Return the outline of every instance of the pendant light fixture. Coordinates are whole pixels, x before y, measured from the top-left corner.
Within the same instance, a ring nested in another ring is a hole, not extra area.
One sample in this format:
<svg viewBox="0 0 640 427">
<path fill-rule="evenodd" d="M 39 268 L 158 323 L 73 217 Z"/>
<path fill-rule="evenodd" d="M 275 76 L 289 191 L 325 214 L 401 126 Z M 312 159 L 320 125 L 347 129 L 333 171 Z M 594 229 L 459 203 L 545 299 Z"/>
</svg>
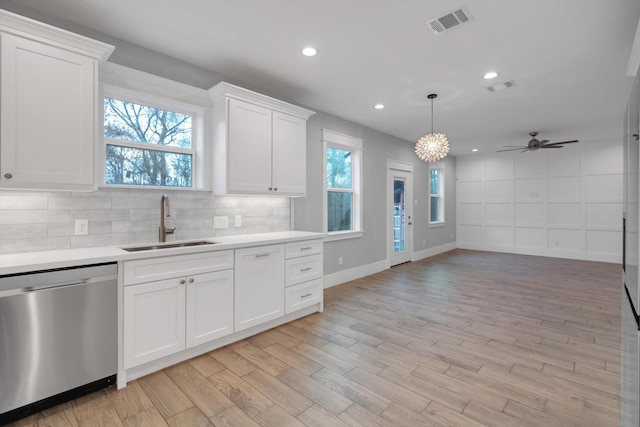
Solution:
<svg viewBox="0 0 640 427">
<path fill-rule="evenodd" d="M 437 94 L 430 94 L 426 97 L 431 100 L 431 133 L 426 134 L 417 141 L 415 148 L 416 155 L 422 160 L 428 162 L 432 162 L 445 158 L 449 151 L 449 144 L 446 135 L 439 133 L 435 133 L 433 129 L 433 101 L 437 96 Z"/>
</svg>

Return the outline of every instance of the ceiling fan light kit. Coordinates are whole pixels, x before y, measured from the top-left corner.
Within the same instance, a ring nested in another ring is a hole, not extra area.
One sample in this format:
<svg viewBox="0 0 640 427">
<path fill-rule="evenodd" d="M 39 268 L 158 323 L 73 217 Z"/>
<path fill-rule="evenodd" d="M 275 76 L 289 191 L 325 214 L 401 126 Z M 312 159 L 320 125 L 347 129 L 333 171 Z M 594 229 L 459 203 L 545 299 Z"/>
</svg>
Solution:
<svg viewBox="0 0 640 427">
<path fill-rule="evenodd" d="M 433 162 L 442 159 L 447 156 L 449 149 L 449 143 L 445 134 L 433 132 L 433 101 L 437 96 L 437 94 L 429 94 L 427 98 L 431 100 L 431 133 L 426 134 L 418 140 L 415 146 L 415 153 L 420 159 L 426 162 Z"/>
<path fill-rule="evenodd" d="M 528 134 L 533 138 L 529 141 L 527 146 L 505 146 L 508 147 L 513 147 L 505 149 L 496 151 L 498 152 L 513 151 L 517 150 L 521 150 L 521 152 L 531 151 L 535 151 L 539 149 L 556 148 L 561 148 L 565 144 L 580 142 L 577 140 L 573 140 L 565 141 L 561 142 L 549 143 L 549 140 L 545 139 L 541 141 L 536 138 L 538 132 L 533 131 Z"/>
</svg>

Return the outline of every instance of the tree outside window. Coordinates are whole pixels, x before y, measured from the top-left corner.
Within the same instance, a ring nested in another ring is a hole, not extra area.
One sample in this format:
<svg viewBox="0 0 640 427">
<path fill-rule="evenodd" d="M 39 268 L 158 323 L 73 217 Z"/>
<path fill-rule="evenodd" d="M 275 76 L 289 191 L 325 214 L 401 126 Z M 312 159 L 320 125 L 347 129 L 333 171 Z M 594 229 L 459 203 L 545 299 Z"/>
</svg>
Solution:
<svg viewBox="0 0 640 427">
<path fill-rule="evenodd" d="M 440 223 L 444 222 L 444 168 L 438 168 L 430 167 L 429 172 L 429 210 L 430 214 L 429 219 L 429 223 Z"/>
<path fill-rule="evenodd" d="M 363 143 L 361 139 L 323 129 L 322 134 L 325 167 L 324 172 L 324 189 L 325 193 L 324 208 L 324 216 L 325 230 L 329 235 L 329 240 L 357 237 L 362 236 L 362 194 L 361 179 Z"/>
<path fill-rule="evenodd" d="M 192 116 L 164 109 L 109 97 L 104 97 L 104 136 L 106 145 L 105 184 L 173 187 L 192 187 L 194 152 L 193 147 Z"/>
<path fill-rule="evenodd" d="M 327 147 L 327 194 L 328 216 L 328 232 L 351 230 L 352 226 L 353 199 L 352 158 L 352 152 L 335 148 Z"/>
</svg>

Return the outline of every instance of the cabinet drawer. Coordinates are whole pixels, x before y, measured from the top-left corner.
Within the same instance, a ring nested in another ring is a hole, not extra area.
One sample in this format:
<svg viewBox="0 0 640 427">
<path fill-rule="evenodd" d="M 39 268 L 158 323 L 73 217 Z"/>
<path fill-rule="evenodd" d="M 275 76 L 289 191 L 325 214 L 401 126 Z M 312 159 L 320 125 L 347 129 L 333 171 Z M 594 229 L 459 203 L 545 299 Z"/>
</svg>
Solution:
<svg viewBox="0 0 640 427">
<path fill-rule="evenodd" d="M 234 261 L 233 250 L 227 250 L 194 254 L 127 261 L 124 264 L 124 282 L 125 286 L 164 279 L 197 274 L 233 268 Z"/>
<path fill-rule="evenodd" d="M 287 259 L 292 258 L 304 256 L 314 254 L 321 254 L 323 250 L 323 239 L 316 239 L 314 240 L 310 240 L 290 243 L 286 244 L 285 256 Z"/>
<path fill-rule="evenodd" d="M 311 255 L 308 256 L 285 260 L 285 286 L 289 286 L 315 279 L 322 277 L 322 255 Z"/>
<path fill-rule="evenodd" d="M 285 314 L 288 314 L 298 310 L 320 302 L 322 301 L 323 289 L 323 284 L 322 279 L 317 279 L 315 280 L 292 286 L 285 289 Z"/>
</svg>

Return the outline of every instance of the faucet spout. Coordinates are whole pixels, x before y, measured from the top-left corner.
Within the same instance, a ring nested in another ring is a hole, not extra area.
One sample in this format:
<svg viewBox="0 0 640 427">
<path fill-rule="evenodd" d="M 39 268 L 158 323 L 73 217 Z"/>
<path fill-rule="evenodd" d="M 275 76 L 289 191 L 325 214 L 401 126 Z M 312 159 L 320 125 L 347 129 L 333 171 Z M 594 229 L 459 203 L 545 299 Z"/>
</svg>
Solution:
<svg viewBox="0 0 640 427">
<path fill-rule="evenodd" d="M 165 227 L 165 217 L 170 217 L 170 204 L 168 195 L 163 194 L 161 198 L 160 215 L 159 238 L 159 242 L 166 242 L 166 234 L 173 234 L 176 228 L 169 228 Z"/>
</svg>

